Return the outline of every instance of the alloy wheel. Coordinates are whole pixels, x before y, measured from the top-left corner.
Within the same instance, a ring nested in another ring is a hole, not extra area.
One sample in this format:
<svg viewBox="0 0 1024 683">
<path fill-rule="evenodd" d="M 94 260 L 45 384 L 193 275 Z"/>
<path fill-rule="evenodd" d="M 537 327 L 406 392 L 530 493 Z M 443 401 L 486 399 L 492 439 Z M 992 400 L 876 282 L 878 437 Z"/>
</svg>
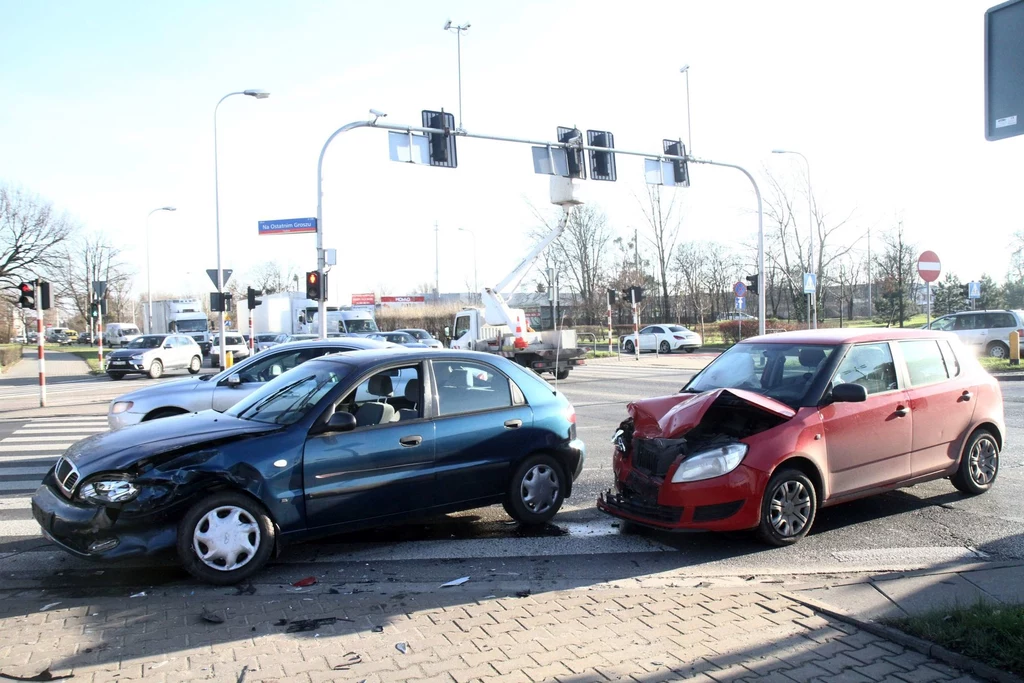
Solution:
<svg viewBox="0 0 1024 683">
<path fill-rule="evenodd" d="M 986 486 L 994 480 L 998 470 L 998 449 L 990 437 L 983 437 L 976 442 L 969 455 L 969 469 L 972 480 L 979 486 Z"/>
<path fill-rule="evenodd" d="M 773 493 L 769 510 L 770 522 L 775 530 L 783 537 L 791 537 L 800 534 L 807 525 L 811 510 L 811 500 L 810 493 L 801 481 L 789 480 L 781 483 Z"/>
<path fill-rule="evenodd" d="M 235 570 L 247 564 L 255 555 L 260 544 L 261 536 L 259 525 L 254 517 L 245 509 L 231 505 L 214 508 L 207 513 L 197 523 L 193 533 L 193 547 L 200 560 L 207 566 L 216 570 L 226 572 Z"/>
<path fill-rule="evenodd" d="M 552 468 L 545 464 L 537 464 L 524 475 L 521 485 L 521 494 L 523 503 L 530 512 L 537 514 L 542 514 L 548 511 L 556 502 L 559 494 L 559 478 Z"/>
</svg>

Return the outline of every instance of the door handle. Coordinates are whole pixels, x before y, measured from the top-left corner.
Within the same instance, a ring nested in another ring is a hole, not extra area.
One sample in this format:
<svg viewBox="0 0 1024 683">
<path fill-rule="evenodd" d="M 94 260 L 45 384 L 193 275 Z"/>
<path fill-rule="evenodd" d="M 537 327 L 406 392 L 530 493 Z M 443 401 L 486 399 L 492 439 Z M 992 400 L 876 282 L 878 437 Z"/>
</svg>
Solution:
<svg viewBox="0 0 1024 683">
<path fill-rule="evenodd" d="M 522 420 L 516 419 L 512 419 L 504 422 L 505 428 L 510 429 L 517 429 L 522 426 Z"/>
<path fill-rule="evenodd" d="M 961 399 L 964 401 L 969 401 L 973 398 L 973 394 L 968 390 L 964 390 L 961 395 Z"/>
<path fill-rule="evenodd" d="M 901 405 L 895 411 L 898 417 L 903 417 L 907 416 L 910 412 L 909 408 L 905 406 Z"/>
<path fill-rule="evenodd" d="M 407 436 L 399 439 L 399 443 L 404 447 L 416 447 L 422 443 L 422 436 Z"/>
</svg>

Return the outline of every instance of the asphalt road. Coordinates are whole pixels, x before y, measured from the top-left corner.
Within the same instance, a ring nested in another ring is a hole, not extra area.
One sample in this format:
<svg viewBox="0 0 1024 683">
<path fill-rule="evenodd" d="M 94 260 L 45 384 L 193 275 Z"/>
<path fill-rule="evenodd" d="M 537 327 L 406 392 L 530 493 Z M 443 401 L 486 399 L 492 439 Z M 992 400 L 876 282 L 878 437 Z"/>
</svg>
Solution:
<svg viewBox="0 0 1024 683">
<path fill-rule="evenodd" d="M 943 480 L 820 511 L 811 535 L 792 548 L 768 549 L 747 533 L 714 534 L 706 533 L 672 534 L 623 528 L 593 506 L 598 493 L 612 485 L 610 436 L 625 415 L 625 404 L 631 399 L 674 393 L 693 373 L 694 357 L 610 361 L 580 369 L 558 386 L 576 406 L 579 435 L 589 446 L 586 466 L 563 510 L 547 528 L 528 532 L 511 523 L 500 506 L 341 537 L 289 549 L 258 580 L 265 582 L 283 581 L 301 574 L 327 573 L 373 582 L 385 575 L 408 582 L 455 578 L 448 574 L 472 571 L 571 583 L 629 578 L 663 572 L 668 576 L 779 575 L 797 573 L 837 573 L 930 567 L 953 562 L 1024 559 L 1024 446 L 1024 382 L 1002 382 L 1008 432 L 997 485 L 983 497 L 965 497 Z M 2 490 L 7 464 L 26 471 L 40 462 L 11 461 L 10 456 L 32 455 L 32 451 L 0 452 L 0 574 L 11 587 L 96 585 L 95 571 L 103 571 L 105 586 L 190 582 L 163 561 L 141 561 L 126 566 L 100 568 L 55 551 L 33 533 L 31 518 L 16 508 L 27 494 Z M 15 432 L 38 434 L 63 420 L 70 431 L 101 427 L 106 401 L 121 392 L 153 381 L 139 378 L 116 383 L 103 378 L 65 387 L 67 406 L 49 412 L 54 415 L 34 424 L 25 411 L 0 413 L 0 449 Z M 22 435 L 17 444 L 32 443 Z"/>
</svg>

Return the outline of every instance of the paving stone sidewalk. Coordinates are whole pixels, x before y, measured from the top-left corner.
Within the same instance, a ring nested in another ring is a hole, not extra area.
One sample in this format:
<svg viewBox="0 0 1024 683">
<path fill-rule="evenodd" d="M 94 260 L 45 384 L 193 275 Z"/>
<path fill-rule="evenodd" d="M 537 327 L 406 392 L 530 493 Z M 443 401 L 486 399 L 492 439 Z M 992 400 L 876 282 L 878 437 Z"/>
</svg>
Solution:
<svg viewBox="0 0 1024 683">
<path fill-rule="evenodd" d="M 875 682 L 976 681 L 944 664 L 836 620 L 824 618 L 770 590 L 645 588 L 634 590 L 605 587 L 546 592 L 524 597 L 484 596 L 462 587 L 429 592 L 349 593 L 354 588 L 318 586 L 302 590 L 261 586 L 255 595 L 234 595 L 234 589 L 158 590 L 139 597 L 43 598 L 14 594 L 0 598 L 0 673 L 33 676 L 48 668 L 54 676 L 73 672 L 73 683 L 113 681 L 352 681 L 381 682 L 558 681 L 576 683 L 622 680 L 646 683 L 673 681 Z M 288 633 L 300 619 L 333 619 L 334 623 L 306 624 L 311 630 Z M 211 623 L 202 619 L 203 610 L 224 617 L 224 623 Z"/>
</svg>

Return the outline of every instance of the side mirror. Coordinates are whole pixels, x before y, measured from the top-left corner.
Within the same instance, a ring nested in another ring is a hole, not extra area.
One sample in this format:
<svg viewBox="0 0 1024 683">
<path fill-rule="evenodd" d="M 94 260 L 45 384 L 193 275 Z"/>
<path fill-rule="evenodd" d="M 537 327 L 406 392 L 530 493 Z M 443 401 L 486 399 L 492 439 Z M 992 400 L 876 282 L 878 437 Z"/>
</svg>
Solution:
<svg viewBox="0 0 1024 683">
<path fill-rule="evenodd" d="M 163 346 L 164 349 L 168 349 L 172 348 L 171 344 L 168 343 Z"/>
<path fill-rule="evenodd" d="M 867 393 L 866 388 L 861 385 L 853 383 L 843 383 L 834 387 L 831 392 L 831 398 L 833 402 L 864 402 L 867 398 Z"/>
<path fill-rule="evenodd" d="M 357 424 L 355 416 L 348 412 L 340 411 L 333 414 L 320 433 L 337 432 L 339 433 L 351 431 L 356 428 Z"/>
<path fill-rule="evenodd" d="M 238 387 L 243 383 L 239 374 L 235 374 L 231 375 L 224 380 L 224 384 L 230 387 Z"/>
</svg>

